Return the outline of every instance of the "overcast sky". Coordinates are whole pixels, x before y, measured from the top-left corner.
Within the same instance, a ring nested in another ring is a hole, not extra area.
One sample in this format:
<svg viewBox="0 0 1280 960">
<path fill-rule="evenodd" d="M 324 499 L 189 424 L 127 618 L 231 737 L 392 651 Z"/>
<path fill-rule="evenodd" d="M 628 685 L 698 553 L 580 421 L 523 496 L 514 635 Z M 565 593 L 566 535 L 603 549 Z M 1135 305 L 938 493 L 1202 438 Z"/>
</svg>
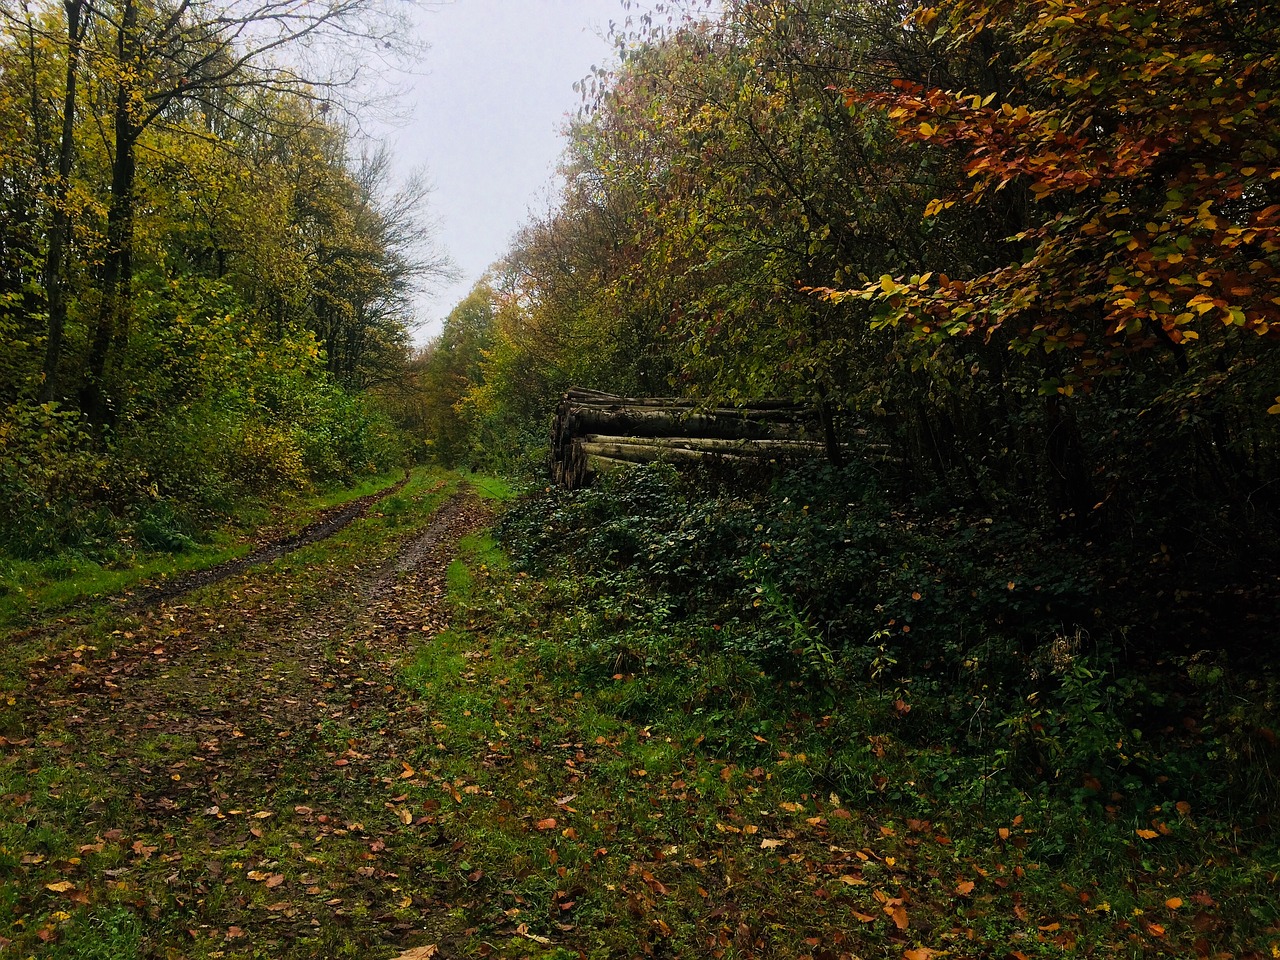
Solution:
<svg viewBox="0 0 1280 960">
<path fill-rule="evenodd" d="M 425 324 L 415 337 L 420 343 L 437 333 L 444 317 L 469 290 L 488 266 L 506 252 L 510 238 L 533 209 L 546 208 L 548 191 L 562 147 L 561 128 L 580 103 L 572 84 L 589 74 L 591 66 L 612 62 L 612 47 L 605 35 L 610 20 L 623 18 L 620 0 L 452 0 L 417 15 L 422 38 L 429 46 L 421 75 L 408 77 L 404 109 L 412 116 L 408 124 L 386 133 L 401 173 L 424 167 L 435 188 L 431 199 L 442 248 L 455 261 L 463 277 L 454 285 L 441 289 L 419 309 Z"/>
</svg>

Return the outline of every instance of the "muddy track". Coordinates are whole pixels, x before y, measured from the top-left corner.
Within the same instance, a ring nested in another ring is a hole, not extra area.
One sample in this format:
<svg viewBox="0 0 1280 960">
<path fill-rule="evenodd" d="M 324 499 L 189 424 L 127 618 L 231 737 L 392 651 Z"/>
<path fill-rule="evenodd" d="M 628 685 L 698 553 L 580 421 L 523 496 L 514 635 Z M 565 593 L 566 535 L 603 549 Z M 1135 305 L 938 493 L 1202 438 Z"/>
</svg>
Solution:
<svg viewBox="0 0 1280 960">
<path fill-rule="evenodd" d="M 263 544 L 245 556 L 156 584 L 143 585 L 132 592 L 124 606 L 128 611 L 144 609 L 239 574 L 252 567 L 281 558 L 300 548 L 331 537 L 355 520 L 361 517 L 374 505 L 403 489 L 411 477 L 407 471 L 402 478 L 392 485 L 329 510 L 297 533 Z"/>
</svg>

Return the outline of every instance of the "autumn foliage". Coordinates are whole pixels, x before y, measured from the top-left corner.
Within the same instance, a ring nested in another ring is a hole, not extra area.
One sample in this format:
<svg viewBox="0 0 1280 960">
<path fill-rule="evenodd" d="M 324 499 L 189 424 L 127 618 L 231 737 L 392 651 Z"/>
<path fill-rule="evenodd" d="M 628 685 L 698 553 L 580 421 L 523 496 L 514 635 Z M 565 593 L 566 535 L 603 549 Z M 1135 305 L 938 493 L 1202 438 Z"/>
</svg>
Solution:
<svg viewBox="0 0 1280 960">
<path fill-rule="evenodd" d="M 1119 370 L 1133 351 L 1168 350 L 1184 372 L 1195 341 L 1230 373 L 1241 336 L 1280 338 L 1280 150 L 1277 140 L 1280 25 L 1261 5 L 1232 5 L 1173 0 L 1140 4 L 981 2 L 960 1 L 917 10 L 910 23 L 946 48 L 989 42 L 1014 62 L 1010 90 L 945 90 L 897 79 L 889 91 L 849 88 L 847 101 L 883 108 L 900 138 L 946 152 L 955 161 L 958 177 L 924 211 L 943 223 L 963 209 L 991 210 L 1002 190 L 1030 195 L 1027 223 L 1009 237 L 1004 262 L 964 277 L 924 271 L 904 279 L 885 277 L 855 293 L 879 303 L 881 322 L 910 324 L 921 336 L 996 335 L 1016 350 L 1069 350 L 1072 362 L 1065 389 Z"/>
</svg>

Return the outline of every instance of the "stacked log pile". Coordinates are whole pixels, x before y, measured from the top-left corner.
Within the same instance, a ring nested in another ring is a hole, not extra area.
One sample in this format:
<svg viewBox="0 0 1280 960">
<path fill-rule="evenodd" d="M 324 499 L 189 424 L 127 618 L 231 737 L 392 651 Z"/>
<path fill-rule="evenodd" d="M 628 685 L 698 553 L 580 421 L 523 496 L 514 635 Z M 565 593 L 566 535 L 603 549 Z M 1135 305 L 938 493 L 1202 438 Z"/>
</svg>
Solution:
<svg viewBox="0 0 1280 960">
<path fill-rule="evenodd" d="M 711 457 L 723 459 L 771 458 L 786 456 L 820 457 L 828 453 L 818 413 L 812 406 L 779 401 L 761 401 L 742 408 L 704 408 L 691 401 L 668 398 L 628 398 L 575 387 L 566 393 L 558 409 L 552 432 L 552 471 L 554 482 L 572 490 L 587 485 L 598 473 L 635 463 L 696 461 Z"/>
</svg>

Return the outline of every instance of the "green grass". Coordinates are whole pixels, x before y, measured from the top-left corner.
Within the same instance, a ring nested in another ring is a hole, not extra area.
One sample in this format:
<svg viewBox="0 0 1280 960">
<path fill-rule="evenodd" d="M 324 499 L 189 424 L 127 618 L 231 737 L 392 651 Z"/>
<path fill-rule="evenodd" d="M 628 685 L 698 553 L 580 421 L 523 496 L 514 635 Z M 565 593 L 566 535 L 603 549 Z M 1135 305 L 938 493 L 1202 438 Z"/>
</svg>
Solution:
<svg viewBox="0 0 1280 960">
<path fill-rule="evenodd" d="M 100 607 L 74 625 L 12 643 L 0 678 L 0 931 L 15 956 L 297 960 L 322 956 L 390 960 L 412 947 L 436 943 L 444 957 L 842 957 L 899 960 L 921 946 L 955 957 L 1196 956 L 1203 938 L 1210 956 L 1268 955 L 1279 943 L 1274 893 L 1276 844 L 1185 797 L 1154 810 L 1102 800 L 1073 803 L 1025 788 L 948 748 L 944 731 L 925 747 L 893 706 L 896 690 L 865 687 L 859 699 L 824 696 L 717 646 L 715 632 L 570 576 L 533 577 L 510 566 L 490 535 L 465 536 L 450 564 L 398 575 L 396 560 L 462 481 L 454 474 L 417 472 L 404 490 L 336 535 L 245 575 L 212 585 L 155 614 Z M 448 589 L 448 624 L 434 590 Z"/>
<path fill-rule="evenodd" d="M 119 560 L 105 564 L 70 553 L 39 560 L 26 560 L 0 555 L 0 626 L 10 625 L 66 607 L 84 599 L 118 594 L 134 585 L 163 576 L 171 577 L 207 568 L 247 554 L 261 536 L 287 536 L 305 527 L 322 511 L 383 489 L 400 479 L 399 473 L 367 478 L 355 487 L 330 486 L 311 496 L 294 498 L 274 504 L 242 503 L 229 525 L 207 532 L 204 541 L 183 552 L 149 551 L 137 547 L 121 553 Z"/>
<path fill-rule="evenodd" d="M 463 552 L 449 578 L 461 620 L 474 624 L 422 649 L 405 674 L 436 726 L 438 776 L 476 791 L 438 813 L 510 920 L 470 914 L 491 956 L 515 958 L 566 948 L 592 958 L 641 955 L 812 956 L 818 950 L 895 960 L 922 946 L 955 956 L 1196 955 L 1198 941 L 1224 956 L 1280 949 L 1280 930 L 1270 889 L 1279 864 L 1274 842 L 1250 840 L 1212 811 L 1175 805 L 1121 815 L 1024 789 L 1006 775 L 982 781 L 975 760 L 874 732 L 893 722 L 895 690 L 811 712 L 808 692 L 708 645 L 687 625 L 610 627 L 604 600 L 572 582 L 514 573 L 482 542 Z M 893 912 L 898 897 L 907 927 L 900 929 Z M 528 934 L 551 941 L 537 948 Z"/>
</svg>

